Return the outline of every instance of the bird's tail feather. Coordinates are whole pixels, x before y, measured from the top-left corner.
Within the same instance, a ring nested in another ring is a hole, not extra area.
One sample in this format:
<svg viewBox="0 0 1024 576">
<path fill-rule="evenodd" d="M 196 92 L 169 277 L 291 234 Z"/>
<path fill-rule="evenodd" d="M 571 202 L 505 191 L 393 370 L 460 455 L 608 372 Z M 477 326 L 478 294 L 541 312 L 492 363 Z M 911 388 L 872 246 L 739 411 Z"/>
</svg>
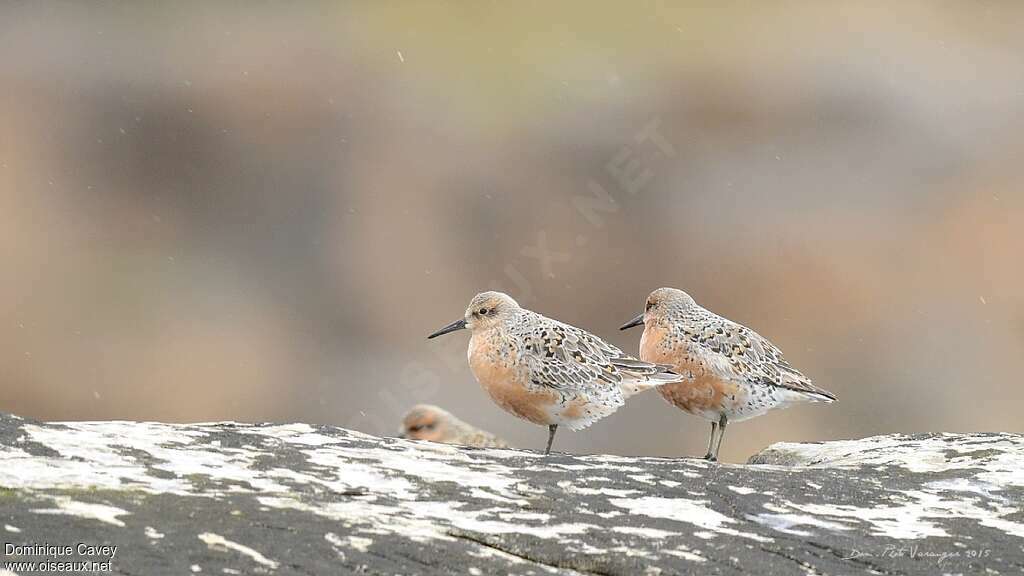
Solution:
<svg viewBox="0 0 1024 576">
<path fill-rule="evenodd" d="M 671 370 L 671 366 L 646 362 L 630 357 L 624 357 L 613 360 L 613 364 L 621 371 L 623 376 L 620 386 L 625 398 L 661 385 L 679 382 L 684 378 Z"/>
</svg>

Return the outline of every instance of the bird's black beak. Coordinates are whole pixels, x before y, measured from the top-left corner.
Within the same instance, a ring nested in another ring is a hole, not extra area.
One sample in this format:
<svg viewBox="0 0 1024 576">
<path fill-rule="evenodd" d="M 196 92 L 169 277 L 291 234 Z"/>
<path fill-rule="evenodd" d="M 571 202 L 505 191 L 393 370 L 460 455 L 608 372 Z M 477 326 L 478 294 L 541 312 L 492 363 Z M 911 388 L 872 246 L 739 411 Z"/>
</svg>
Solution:
<svg viewBox="0 0 1024 576">
<path fill-rule="evenodd" d="M 427 339 L 432 339 L 439 336 L 460 330 L 467 328 L 465 319 L 461 319 L 452 323 L 429 335 Z"/>
<path fill-rule="evenodd" d="M 619 328 L 621 330 L 625 330 L 644 324 L 644 314 L 642 313 Z"/>
</svg>

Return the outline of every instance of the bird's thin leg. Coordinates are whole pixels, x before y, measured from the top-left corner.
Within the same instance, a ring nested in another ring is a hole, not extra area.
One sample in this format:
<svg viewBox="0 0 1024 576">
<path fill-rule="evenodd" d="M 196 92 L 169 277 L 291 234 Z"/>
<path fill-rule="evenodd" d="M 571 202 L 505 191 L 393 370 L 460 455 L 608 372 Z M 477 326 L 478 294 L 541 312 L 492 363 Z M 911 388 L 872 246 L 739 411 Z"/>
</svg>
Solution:
<svg viewBox="0 0 1024 576">
<path fill-rule="evenodd" d="M 717 433 L 718 423 L 713 421 L 711 424 L 711 433 L 708 446 L 707 452 L 703 459 L 710 460 L 714 460 L 713 449 L 715 444 L 715 440 Z"/>
<path fill-rule="evenodd" d="M 719 428 L 718 435 L 711 460 L 717 461 L 718 455 L 725 432 L 728 420 L 726 416 L 722 413 L 718 424 Z"/>
<path fill-rule="evenodd" d="M 551 454 L 550 453 L 552 445 L 558 426 L 557 424 L 550 424 L 549 427 L 549 435 L 547 444 L 545 452 L 545 455 Z"/>
</svg>

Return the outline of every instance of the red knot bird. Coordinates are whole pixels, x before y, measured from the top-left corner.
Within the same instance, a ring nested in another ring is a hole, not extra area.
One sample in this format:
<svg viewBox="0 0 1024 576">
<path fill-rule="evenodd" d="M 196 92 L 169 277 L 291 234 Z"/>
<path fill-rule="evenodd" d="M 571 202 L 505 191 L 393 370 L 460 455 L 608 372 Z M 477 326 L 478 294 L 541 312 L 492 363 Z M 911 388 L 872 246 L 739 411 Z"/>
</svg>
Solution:
<svg viewBox="0 0 1024 576">
<path fill-rule="evenodd" d="M 549 454 L 558 426 L 564 424 L 574 431 L 583 429 L 617 410 L 629 396 L 653 387 L 681 380 L 680 376 L 670 372 L 668 366 L 642 361 L 624 354 L 621 350 L 590 333 L 522 308 L 508 295 L 494 291 L 478 294 L 472 299 L 463 317 L 427 337 L 431 338 L 467 328 L 472 334 L 468 349 L 468 360 L 473 374 L 495 403 L 515 416 L 536 424 L 548 426 L 549 434 L 545 454 Z"/>
<path fill-rule="evenodd" d="M 475 427 L 461 420 L 447 411 L 437 406 L 425 404 L 415 406 L 408 411 L 403 418 L 400 437 L 404 438 L 483 448 L 508 448 L 509 446 L 505 441 L 490 433 Z"/>
<path fill-rule="evenodd" d="M 648 362 L 667 364 L 684 377 L 684 381 L 657 388 L 659 393 L 671 404 L 684 411 L 711 421 L 711 434 L 706 459 L 716 461 L 728 421 L 744 421 L 771 410 L 805 402 L 835 402 L 835 395 L 816 386 L 784 359 L 780 350 L 753 330 L 715 314 L 697 304 L 692 297 L 679 289 L 661 288 L 649 294 L 644 312 L 620 328 L 624 330 L 641 324 L 645 326 L 640 345 L 640 358 Z"/>
</svg>

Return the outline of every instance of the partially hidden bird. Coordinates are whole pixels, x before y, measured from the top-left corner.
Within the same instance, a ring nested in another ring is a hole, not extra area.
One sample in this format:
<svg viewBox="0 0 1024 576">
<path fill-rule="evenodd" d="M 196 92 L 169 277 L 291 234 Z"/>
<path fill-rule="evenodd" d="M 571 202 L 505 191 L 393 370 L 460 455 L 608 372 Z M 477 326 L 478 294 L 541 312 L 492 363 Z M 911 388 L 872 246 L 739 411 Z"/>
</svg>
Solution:
<svg viewBox="0 0 1024 576">
<path fill-rule="evenodd" d="M 468 446 L 480 448 L 508 448 L 509 444 L 496 436 L 463 421 L 446 410 L 434 405 L 420 404 L 411 408 L 403 417 L 400 433 L 402 438 Z"/>
</svg>

